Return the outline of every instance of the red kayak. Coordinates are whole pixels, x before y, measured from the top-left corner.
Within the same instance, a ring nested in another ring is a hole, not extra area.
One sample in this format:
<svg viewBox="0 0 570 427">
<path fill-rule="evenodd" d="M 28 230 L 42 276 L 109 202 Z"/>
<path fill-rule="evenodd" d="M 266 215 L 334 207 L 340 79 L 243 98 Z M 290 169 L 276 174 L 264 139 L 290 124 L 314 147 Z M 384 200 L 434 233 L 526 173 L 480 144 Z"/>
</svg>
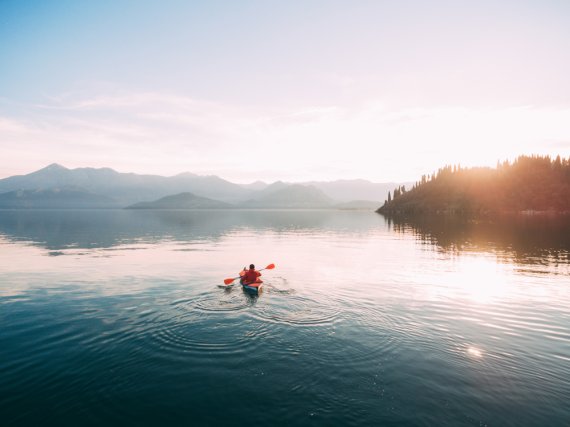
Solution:
<svg viewBox="0 0 570 427">
<path fill-rule="evenodd" d="M 257 293 L 261 291 L 263 286 L 263 281 L 258 278 L 255 282 L 251 283 L 245 283 L 243 279 L 243 275 L 244 275 L 246 271 L 242 270 L 239 274 L 240 278 L 240 284 L 242 285 L 243 289 L 254 293 Z"/>
</svg>

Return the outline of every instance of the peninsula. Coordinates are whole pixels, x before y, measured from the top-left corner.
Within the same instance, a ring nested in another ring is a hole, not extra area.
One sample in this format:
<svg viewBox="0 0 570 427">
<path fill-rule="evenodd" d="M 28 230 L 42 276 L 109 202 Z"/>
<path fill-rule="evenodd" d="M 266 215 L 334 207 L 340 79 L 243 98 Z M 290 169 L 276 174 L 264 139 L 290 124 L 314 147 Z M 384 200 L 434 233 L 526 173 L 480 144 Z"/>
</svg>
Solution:
<svg viewBox="0 0 570 427">
<path fill-rule="evenodd" d="M 424 176 L 410 189 L 400 186 L 390 192 L 384 204 L 376 212 L 387 215 L 444 214 L 488 215 L 492 214 L 526 212 L 543 212 L 566 213 L 570 212 L 570 160 L 557 156 L 554 160 L 548 156 L 520 156 L 513 162 L 498 163 L 496 168 L 463 168 L 459 166 L 445 166 L 432 175 Z"/>
</svg>

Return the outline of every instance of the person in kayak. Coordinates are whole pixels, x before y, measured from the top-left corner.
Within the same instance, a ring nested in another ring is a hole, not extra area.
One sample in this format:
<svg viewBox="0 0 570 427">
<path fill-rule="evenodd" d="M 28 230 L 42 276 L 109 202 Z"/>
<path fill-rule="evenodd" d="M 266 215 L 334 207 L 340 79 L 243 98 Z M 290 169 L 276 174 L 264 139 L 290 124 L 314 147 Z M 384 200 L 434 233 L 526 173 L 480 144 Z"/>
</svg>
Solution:
<svg viewBox="0 0 570 427">
<path fill-rule="evenodd" d="M 241 279 L 243 284 L 248 285 L 255 283 L 261 275 L 261 273 L 260 272 L 255 270 L 255 268 L 254 264 L 250 264 L 249 269 L 249 270 L 244 269 L 244 274 L 243 274 Z"/>
</svg>

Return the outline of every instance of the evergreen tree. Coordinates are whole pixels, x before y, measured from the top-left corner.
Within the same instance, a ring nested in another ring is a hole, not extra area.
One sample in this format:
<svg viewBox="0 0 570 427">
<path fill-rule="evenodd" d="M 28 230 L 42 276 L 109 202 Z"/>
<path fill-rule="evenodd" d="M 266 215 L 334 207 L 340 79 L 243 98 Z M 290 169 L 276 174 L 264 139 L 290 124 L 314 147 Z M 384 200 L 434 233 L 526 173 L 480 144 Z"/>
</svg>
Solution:
<svg viewBox="0 0 570 427">
<path fill-rule="evenodd" d="M 395 213 L 423 213 L 436 212 L 482 214 L 517 212 L 530 210 L 535 211 L 570 212 L 570 158 L 532 155 L 519 157 L 512 163 L 507 160 L 497 162 L 496 168 L 461 168 L 461 165 L 446 165 L 427 177 L 423 175 L 421 181 L 416 182 L 411 191 L 407 191 L 405 186 L 397 186 L 389 196 L 389 206 L 380 211 Z"/>
</svg>

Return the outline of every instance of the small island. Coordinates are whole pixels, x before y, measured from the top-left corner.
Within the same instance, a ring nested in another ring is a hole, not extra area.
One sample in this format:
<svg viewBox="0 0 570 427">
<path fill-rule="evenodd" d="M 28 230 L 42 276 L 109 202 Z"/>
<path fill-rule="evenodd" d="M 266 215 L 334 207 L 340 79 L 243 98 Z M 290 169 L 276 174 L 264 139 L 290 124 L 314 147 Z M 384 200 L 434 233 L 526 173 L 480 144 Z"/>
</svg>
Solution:
<svg viewBox="0 0 570 427">
<path fill-rule="evenodd" d="M 570 213 L 570 159 L 565 159 L 558 156 L 554 159 L 548 156 L 521 156 L 511 163 L 507 161 L 497 164 L 497 168 L 463 168 L 459 166 L 446 166 L 430 176 L 424 176 L 409 190 L 402 186 L 397 187 L 384 203 L 376 212 L 389 216 L 402 215 L 429 214 L 487 215 L 509 213 L 537 213 L 541 212 Z"/>
<path fill-rule="evenodd" d="M 229 203 L 198 196 L 189 192 L 185 192 L 178 194 L 164 197 L 158 200 L 150 202 L 140 202 L 127 207 L 126 209 L 188 209 L 221 209 L 231 207 Z"/>
</svg>

